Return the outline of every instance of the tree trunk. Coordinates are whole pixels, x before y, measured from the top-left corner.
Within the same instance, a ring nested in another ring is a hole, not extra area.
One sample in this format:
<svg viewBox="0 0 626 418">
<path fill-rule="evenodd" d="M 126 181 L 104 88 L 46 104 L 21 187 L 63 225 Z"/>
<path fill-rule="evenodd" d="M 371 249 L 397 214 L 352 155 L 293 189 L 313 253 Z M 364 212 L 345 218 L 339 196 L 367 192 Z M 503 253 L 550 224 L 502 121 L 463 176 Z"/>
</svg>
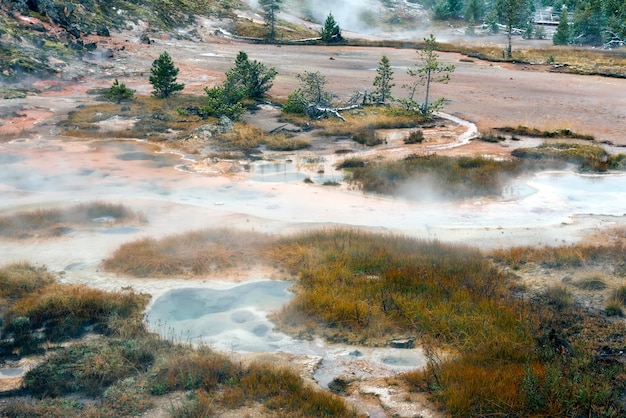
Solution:
<svg viewBox="0 0 626 418">
<path fill-rule="evenodd" d="M 431 77 L 431 70 L 429 69 L 427 74 L 426 89 L 425 96 L 425 100 L 423 112 L 424 114 L 428 114 L 429 110 L 429 92 Z"/>
<path fill-rule="evenodd" d="M 507 54 L 507 58 L 512 58 L 512 30 L 513 30 L 512 26 L 509 26 L 507 32 L 508 41 Z"/>
</svg>

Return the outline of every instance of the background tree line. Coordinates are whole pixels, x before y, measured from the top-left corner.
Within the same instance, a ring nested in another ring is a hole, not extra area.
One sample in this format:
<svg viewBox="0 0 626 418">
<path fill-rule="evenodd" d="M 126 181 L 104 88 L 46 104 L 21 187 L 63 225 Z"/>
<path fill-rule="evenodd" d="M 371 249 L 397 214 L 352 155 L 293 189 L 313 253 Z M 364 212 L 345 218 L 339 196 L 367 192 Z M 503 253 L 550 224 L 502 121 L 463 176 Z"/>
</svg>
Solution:
<svg viewBox="0 0 626 418">
<path fill-rule="evenodd" d="M 622 40 L 626 39 L 626 2 L 622 0 L 475 0 L 421 0 L 423 4 L 431 9 L 435 18 L 440 20 L 453 19 L 464 19 L 471 25 L 483 23 L 497 31 L 497 23 L 507 26 L 511 15 L 514 15 L 512 21 L 517 28 L 528 30 L 532 22 L 532 15 L 535 10 L 544 7 L 552 7 L 555 14 L 561 14 L 563 10 L 569 14 L 569 33 L 565 40 L 558 43 L 570 43 L 592 45 L 599 45 L 614 37 L 618 37 Z"/>
</svg>

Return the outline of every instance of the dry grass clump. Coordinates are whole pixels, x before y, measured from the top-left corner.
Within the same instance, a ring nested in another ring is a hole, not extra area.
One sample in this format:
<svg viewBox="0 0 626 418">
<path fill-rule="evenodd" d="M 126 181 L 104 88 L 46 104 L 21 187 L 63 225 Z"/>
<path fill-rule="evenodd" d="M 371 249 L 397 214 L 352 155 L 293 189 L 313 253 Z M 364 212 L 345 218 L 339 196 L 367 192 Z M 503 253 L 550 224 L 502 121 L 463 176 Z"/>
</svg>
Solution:
<svg viewBox="0 0 626 418">
<path fill-rule="evenodd" d="M 465 248 L 392 236 L 384 236 L 351 230 L 335 230 L 305 233 L 280 240 L 274 251 L 274 258 L 299 277 L 298 286 L 301 290 L 281 315 L 282 321 L 289 326 L 300 326 L 298 319 L 303 317 L 319 321 L 327 328 L 323 331 L 332 337 L 359 341 L 368 340 L 377 341 L 394 335 L 408 333 L 438 335 L 443 341 L 460 345 L 474 345 L 499 329 L 504 323 L 494 320 L 495 316 L 508 317 L 511 313 L 504 302 L 506 293 L 503 286 L 505 278 L 488 264 L 477 251 Z M 526 338 L 513 331 L 511 338 Z"/>
<path fill-rule="evenodd" d="M 564 163 L 572 163 L 578 165 L 582 170 L 601 171 L 606 171 L 608 166 L 609 157 L 606 151 L 600 146 L 570 143 L 545 143 L 535 148 L 519 148 L 512 151 L 513 156 L 524 159 L 541 160 L 545 160 Z"/>
<path fill-rule="evenodd" d="M 619 301 L 620 300 L 614 298 L 610 298 L 607 303 L 605 307 L 605 312 L 607 316 L 617 316 L 621 317 L 624 316 L 623 308 L 624 304 Z"/>
<path fill-rule="evenodd" d="M 236 267 L 251 266 L 257 263 L 264 247 L 270 241 L 267 236 L 253 232 L 246 232 L 227 229 L 214 229 L 188 232 L 156 240 L 147 238 L 122 245 L 112 256 L 104 260 L 104 266 L 106 270 L 138 277 L 163 277 L 175 275 L 181 275 L 185 276 L 206 274 L 218 270 Z"/>
<path fill-rule="evenodd" d="M 586 277 L 582 278 L 573 282 L 572 285 L 578 288 L 583 290 L 594 291 L 603 290 L 607 288 L 607 284 L 605 280 L 601 276 L 597 275 L 592 275 L 594 276 Z"/>
<path fill-rule="evenodd" d="M 558 285 L 553 285 L 544 290 L 540 296 L 541 300 L 547 304 L 552 305 L 555 309 L 560 310 L 571 307 L 573 305 L 574 301 L 572 293 L 563 285 L 557 284 Z"/>
<path fill-rule="evenodd" d="M 605 308 L 606 316 L 623 316 L 624 314 L 623 308 L 626 306 L 626 286 L 621 286 L 613 290 Z"/>
<path fill-rule="evenodd" d="M 224 150 L 239 151 L 246 153 L 252 152 L 267 141 L 267 134 L 263 131 L 253 126 L 245 124 L 237 123 L 233 130 L 220 135 L 218 137 L 220 148 Z"/>
<path fill-rule="evenodd" d="M 403 160 L 395 161 L 374 161 L 362 166 L 351 167 L 351 182 L 360 185 L 365 191 L 386 194 L 394 194 L 401 193 L 417 200 L 435 195 L 439 198 L 454 199 L 482 196 L 501 195 L 509 180 L 520 174 L 526 168 L 518 161 L 498 161 L 480 156 L 476 157 L 449 157 L 433 155 L 424 156 L 412 155 Z M 414 187 L 406 187 L 408 183 L 416 185 Z"/>
<path fill-rule="evenodd" d="M 546 246 L 540 247 L 523 246 L 504 249 L 494 250 L 491 254 L 496 262 L 504 263 L 512 267 L 517 268 L 522 264 L 530 262 L 536 263 L 547 268 L 557 268 L 580 267 L 587 265 L 597 264 L 609 261 L 618 266 L 626 262 L 626 244 L 621 242 L 616 242 L 610 245 L 596 245 L 578 244 L 555 247 Z"/>
<path fill-rule="evenodd" d="M 536 128 L 531 128 L 521 125 L 517 127 L 506 127 L 496 128 L 495 130 L 503 133 L 512 135 L 529 136 L 545 138 L 568 138 L 592 141 L 594 140 L 594 136 L 589 134 L 583 134 L 572 131 L 566 128 L 557 129 L 550 131 L 545 130 L 543 131 Z"/>
<path fill-rule="evenodd" d="M 331 120 L 310 123 L 314 126 L 323 128 L 322 134 L 326 136 L 344 136 L 351 137 L 358 143 L 369 146 L 373 146 L 382 143 L 381 139 L 376 135 L 376 130 L 383 129 L 414 128 L 424 121 L 422 117 L 413 113 L 405 113 L 391 108 L 374 106 L 368 107 L 344 114 L 346 122 Z"/>
<path fill-rule="evenodd" d="M 339 137 L 349 137 L 357 142 L 365 145 L 372 146 L 382 143 L 381 139 L 376 135 L 376 131 L 380 129 L 414 128 L 419 126 L 424 120 L 421 116 L 411 112 L 406 112 L 392 107 L 378 106 L 368 106 L 355 110 L 341 113 L 346 120 L 345 122 L 337 119 L 332 119 L 312 120 L 305 116 L 287 114 L 283 113 L 281 120 L 286 121 L 301 126 L 309 126 L 319 130 L 319 135 Z"/>
<path fill-rule="evenodd" d="M 290 369 L 262 363 L 254 363 L 247 367 L 229 360 L 226 356 L 201 348 L 176 357 L 169 357 L 167 362 L 157 367 L 151 380 L 151 392 L 159 394 L 183 389 L 193 391 L 192 399 L 173 412 L 173 416 L 200 416 L 197 411 L 213 411 L 220 406 L 235 410 L 253 402 L 262 404 L 270 411 L 280 411 L 281 416 L 306 417 L 356 417 L 356 413 L 345 405 L 342 399 L 332 394 L 306 384 L 297 372 Z"/>
<path fill-rule="evenodd" d="M 50 273 L 45 268 L 37 267 L 25 262 L 21 262 L 0 267 L 0 297 L 5 298 L 10 298 L 14 299 L 35 291 L 40 289 L 53 283 L 54 279 Z"/>
<path fill-rule="evenodd" d="M 133 138 L 144 138 L 157 141 L 172 137 L 177 138 L 187 137 L 197 128 L 207 123 L 203 117 L 197 114 L 199 109 L 206 104 L 206 96 L 176 95 L 164 100 L 151 96 L 135 96 L 132 102 L 121 104 L 106 102 L 91 106 L 86 106 L 69 113 L 68 118 L 60 125 L 64 130 L 66 135 L 79 138 L 110 137 Z M 106 131 L 101 129 L 98 123 L 116 117 L 129 120 L 137 120 L 137 122 L 128 127 L 121 130 Z"/>
<path fill-rule="evenodd" d="M 621 286 L 614 290 L 612 294 L 612 298 L 617 301 L 623 305 L 626 305 L 626 286 Z"/>
<path fill-rule="evenodd" d="M 100 332 L 109 332 L 109 319 L 113 317 L 120 317 L 127 318 L 147 304 L 147 296 L 133 293 L 110 293 L 78 285 L 70 286 L 54 283 L 38 289 L 23 296 L 12 304 L 4 313 L 5 326 L 3 331 L 22 335 L 43 329 L 43 338 L 55 341 L 78 336 L 85 332 L 86 326 L 92 326 Z"/>
<path fill-rule="evenodd" d="M 73 228 L 80 226 L 97 225 L 104 223 L 145 223 L 146 219 L 144 214 L 133 211 L 123 205 L 96 201 L 89 203 L 76 205 L 66 208 L 42 209 L 18 212 L 12 215 L 0 217 L 0 236 L 16 239 L 25 239 L 37 236 L 52 237 L 63 235 L 71 232 Z"/>
<path fill-rule="evenodd" d="M 310 142 L 302 139 L 294 138 L 290 137 L 285 134 L 279 133 L 267 137 L 266 142 L 267 149 L 274 151 L 293 151 L 303 149 L 310 147 Z"/>
</svg>

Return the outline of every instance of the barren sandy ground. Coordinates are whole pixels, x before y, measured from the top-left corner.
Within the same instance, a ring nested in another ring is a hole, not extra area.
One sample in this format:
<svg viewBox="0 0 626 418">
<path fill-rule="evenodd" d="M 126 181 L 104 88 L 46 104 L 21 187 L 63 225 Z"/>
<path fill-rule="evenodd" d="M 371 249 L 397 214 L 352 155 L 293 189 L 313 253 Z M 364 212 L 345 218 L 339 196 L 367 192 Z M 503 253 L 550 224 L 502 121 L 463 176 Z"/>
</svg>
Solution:
<svg viewBox="0 0 626 418">
<path fill-rule="evenodd" d="M 185 84 L 187 93 L 203 94 L 202 88 L 222 82 L 225 71 L 232 67 L 237 52 L 244 50 L 249 56 L 277 69 L 279 73 L 270 92 L 274 97 L 285 97 L 299 85 L 295 75 L 307 71 L 320 71 L 328 79 L 328 89 L 341 98 L 349 98 L 355 90 L 371 89 L 376 67 L 381 56 L 388 55 L 395 73 L 394 95 L 401 97 L 407 95 L 400 86 L 407 81 L 406 68 L 416 65 L 417 53 L 411 49 L 348 47 L 342 46 L 282 46 L 249 44 L 214 35 L 214 27 L 210 21 L 206 21 L 200 31 L 204 43 L 169 39 L 165 35 L 150 45 L 140 44 L 134 33 L 113 34 L 113 38 L 94 38 L 101 50 L 112 49 L 112 56 L 73 66 L 67 71 L 75 74 L 75 81 L 46 92 L 40 100 L 29 99 L 22 118 L 7 118 L 0 127 L 0 134 L 19 131 L 23 124 L 37 122 L 49 116 L 48 109 L 57 112 L 62 106 L 56 98 L 76 95 L 96 86 L 109 87 L 115 76 L 140 93 L 150 93 L 151 87 L 147 81 L 151 62 L 166 50 L 180 69 L 179 80 Z M 568 128 L 574 131 L 594 135 L 600 141 L 610 141 L 619 145 L 626 145 L 626 79 L 583 76 L 549 72 L 550 66 L 534 65 L 494 64 L 466 58 L 460 54 L 440 54 L 442 62 L 455 64 L 456 68 L 449 85 L 435 84 L 432 90 L 432 97 L 444 97 L 448 100 L 444 111 L 476 123 L 481 131 L 497 127 L 522 125 L 544 129 Z M 43 86 L 51 82 L 34 83 L 34 87 Z"/>
</svg>

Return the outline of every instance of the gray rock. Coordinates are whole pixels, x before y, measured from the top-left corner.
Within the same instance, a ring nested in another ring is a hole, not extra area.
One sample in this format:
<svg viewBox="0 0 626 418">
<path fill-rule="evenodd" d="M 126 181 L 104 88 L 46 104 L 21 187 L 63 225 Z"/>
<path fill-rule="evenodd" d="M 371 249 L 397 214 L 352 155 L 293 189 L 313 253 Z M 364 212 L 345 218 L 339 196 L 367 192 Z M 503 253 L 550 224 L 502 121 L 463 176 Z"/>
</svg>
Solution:
<svg viewBox="0 0 626 418">
<path fill-rule="evenodd" d="M 412 338 L 407 338 L 403 339 L 395 339 L 390 341 L 390 344 L 391 348 L 404 349 L 410 349 L 414 348 L 414 339 Z"/>
</svg>

